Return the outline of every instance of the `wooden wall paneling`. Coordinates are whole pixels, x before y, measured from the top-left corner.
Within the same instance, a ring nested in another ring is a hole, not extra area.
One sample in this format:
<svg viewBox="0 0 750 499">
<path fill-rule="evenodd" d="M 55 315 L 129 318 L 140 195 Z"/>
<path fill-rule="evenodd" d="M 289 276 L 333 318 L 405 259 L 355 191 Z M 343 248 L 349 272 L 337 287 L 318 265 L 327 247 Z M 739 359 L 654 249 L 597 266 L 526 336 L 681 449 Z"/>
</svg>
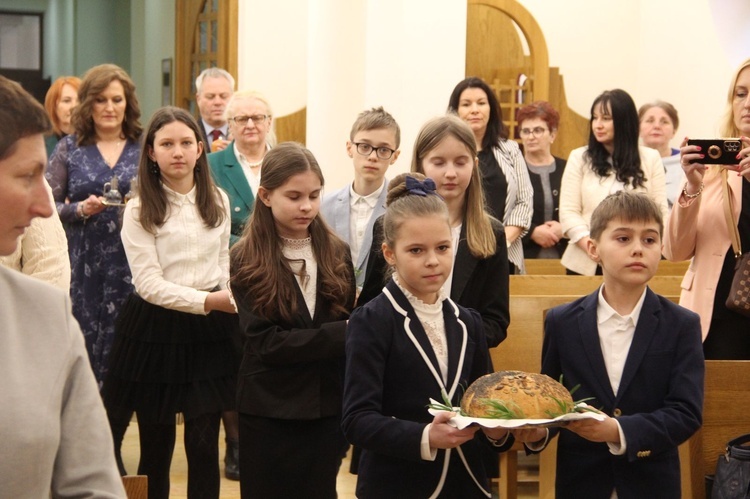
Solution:
<svg viewBox="0 0 750 499">
<path fill-rule="evenodd" d="M 295 112 L 278 118 L 274 118 L 275 135 L 278 143 L 288 141 L 294 141 L 302 144 L 306 144 L 306 107 Z"/>
</svg>

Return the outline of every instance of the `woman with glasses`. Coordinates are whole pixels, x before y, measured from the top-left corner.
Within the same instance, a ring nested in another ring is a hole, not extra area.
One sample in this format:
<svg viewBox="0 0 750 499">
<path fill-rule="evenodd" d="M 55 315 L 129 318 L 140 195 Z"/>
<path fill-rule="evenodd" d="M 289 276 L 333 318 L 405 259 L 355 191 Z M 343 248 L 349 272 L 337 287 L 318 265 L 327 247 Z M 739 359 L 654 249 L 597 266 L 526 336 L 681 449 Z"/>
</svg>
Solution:
<svg viewBox="0 0 750 499">
<path fill-rule="evenodd" d="M 601 93 L 594 101 L 591 108 L 589 145 L 573 150 L 570 155 L 562 179 L 560 198 L 560 220 L 564 235 L 570 240 L 562 258 L 562 263 L 568 270 L 568 274 L 579 275 L 601 275 L 601 270 L 588 255 L 587 250 L 591 214 L 601 201 L 610 194 L 623 190 L 631 190 L 648 194 L 661 208 L 664 219 L 668 217 L 664 168 L 658 152 L 646 147 L 639 147 L 639 124 L 638 113 L 633 100 L 628 93 L 618 88 Z"/>
<path fill-rule="evenodd" d="M 249 91 L 241 91 L 234 94 L 227 105 L 226 112 L 230 136 L 234 140 L 224 150 L 209 154 L 208 158 L 216 183 L 229 195 L 232 221 L 231 226 L 230 247 L 241 237 L 246 222 L 252 211 L 260 182 L 260 172 L 264 157 L 273 145 L 272 114 L 270 104 L 262 94 Z"/>
<path fill-rule="evenodd" d="M 558 259 L 562 257 L 565 242 L 559 220 L 559 196 L 562 177 L 566 163 L 564 159 L 553 156 L 551 152 L 551 146 L 557 135 L 560 117 L 558 112 L 546 101 L 538 101 L 521 108 L 516 116 L 524 149 L 524 155 L 534 193 L 532 222 L 528 232 L 523 238 L 524 258 L 535 258 Z"/>
<path fill-rule="evenodd" d="M 486 208 L 491 215 L 504 223 L 508 247 L 508 255 L 511 273 L 525 274 L 523 245 L 521 239 L 528 231 L 532 216 L 533 192 L 524 160 L 517 143 L 509 138 L 509 132 L 503 121 L 502 113 L 497 98 L 489 85 L 478 77 L 469 77 L 457 84 L 450 97 L 448 111 L 456 114 L 470 126 L 474 134 L 479 151 L 478 155 L 482 184 L 486 199 Z"/>
</svg>

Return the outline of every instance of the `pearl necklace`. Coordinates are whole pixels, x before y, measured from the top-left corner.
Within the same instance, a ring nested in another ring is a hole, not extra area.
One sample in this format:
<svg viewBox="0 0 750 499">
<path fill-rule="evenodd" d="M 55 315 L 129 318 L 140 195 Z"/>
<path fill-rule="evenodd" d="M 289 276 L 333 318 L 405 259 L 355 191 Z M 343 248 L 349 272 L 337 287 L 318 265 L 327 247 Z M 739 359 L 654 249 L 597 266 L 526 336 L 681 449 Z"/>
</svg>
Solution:
<svg viewBox="0 0 750 499">
<path fill-rule="evenodd" d="M 248 166 L 252 169 L 253 169 L 257 168 L 261 166 L 263 162 L 263 157 L 261 160 L 255 163 L 248 162 Z"/>
</svg>

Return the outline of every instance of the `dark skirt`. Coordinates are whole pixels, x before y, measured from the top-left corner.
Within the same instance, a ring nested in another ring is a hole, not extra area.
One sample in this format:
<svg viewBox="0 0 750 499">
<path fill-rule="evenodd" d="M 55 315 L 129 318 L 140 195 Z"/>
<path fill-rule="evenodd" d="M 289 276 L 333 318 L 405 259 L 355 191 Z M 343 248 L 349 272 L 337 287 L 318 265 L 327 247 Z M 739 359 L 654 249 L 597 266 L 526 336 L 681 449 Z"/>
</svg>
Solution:
<svg viewBox="0 0 750 499">
<path fill-rule="evenodd" d="M 168 309 L 147 302 L 134 293 L 127 300 L 117 320 L 109 373 L 102 388 L 102 397 L 109 412 L 120 413 L 138 412 L 139 420 L 162 424 L 174 422 L 176 413 L 182 413 L 186 419 L 208 413 L 235 409 L 236 382 L 239 363 L 235 343 L 238 332 L 237 315 L 214 311 L 205 316 Z"/>
</svg>

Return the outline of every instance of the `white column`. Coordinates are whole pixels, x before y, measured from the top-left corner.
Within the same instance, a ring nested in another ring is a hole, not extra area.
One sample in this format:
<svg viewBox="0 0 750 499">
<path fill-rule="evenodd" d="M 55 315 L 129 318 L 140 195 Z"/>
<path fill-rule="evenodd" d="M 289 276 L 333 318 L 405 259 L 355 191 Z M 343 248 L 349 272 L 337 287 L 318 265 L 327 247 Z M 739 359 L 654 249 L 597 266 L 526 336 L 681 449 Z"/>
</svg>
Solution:
<svg viewBox="0 0 750 499">
<path fill-rule="evenodd" d="M 381 105 L 395 117 L 401 128 L 401 159 L 388 171 L 389 178 L 409 170 L 414 139 L 421 125 L 429 118 L 444 113 L 451 90 L 465 76 L 466 2 L 443 2 L 438 5 L 429 0 L 358 0 L 344 2 L 340 0 L 310 0 L 310 15 L 308 57 L 308 100 L 307 133 L 308 145 L 321 163 L 329 192 L 350 182 L 353 177 L 351 162 L 345 153 L 344 146 L 356 116 L 365 109 Z"/>
<path fill-rule="evenodd" d="M 307 145 L 321 165 L 326 181 L 326 191 L 330 192 L 353 179 L 352 164 L 346 153 L 345 146 L 351 126 L 364 105 L 365 79 L 365 67 L 372 63 L 367 53 L 365 44 L 368 22 L 366 15 L 366 0 L 309 0 L 309 16 L 307 56 L 308 60 L 307 111 Z"/>
</svg>

